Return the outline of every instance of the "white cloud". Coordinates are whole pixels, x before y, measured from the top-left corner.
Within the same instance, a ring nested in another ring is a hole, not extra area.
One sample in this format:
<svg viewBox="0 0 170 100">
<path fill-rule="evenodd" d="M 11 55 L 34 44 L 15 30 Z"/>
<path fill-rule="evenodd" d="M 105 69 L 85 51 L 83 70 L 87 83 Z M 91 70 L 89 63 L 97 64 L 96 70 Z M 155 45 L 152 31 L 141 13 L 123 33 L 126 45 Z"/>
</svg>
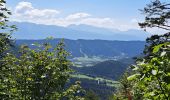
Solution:
<svg viewBox="0 0 170 100">
<path fill-rule="evenodd" d="M 14 13 L 17 19 L 18 16 L 20 18 L 21 16 L 21 19 L 29 19 L 44 18 L 55 18 L 60 12 L 56 10 L 50 9 L 38 9 L 34 8 L 30 2 L 20 2 L 16 7 Z"/>
<path fill-rule="evenodd" d="M 81 24 L 85 24 L 99 27 L 109 28 L 113 28 L 114 24 L 114 20 L 110 18 L 88 18 L 81 20 Z"/>
<path fill-rule="evenodd" d="M 136 19 L 132 19 L 131 21 L 127 22 L 123 22 L 116 20 L 112 18 L 103 17 L 105 18 L 98 17 L 94 17 L 90 14 L 83 12 L 81 12 L 73 13 L 61 18 L 57 15 L 62 14 L 60 11 L 52 9 L 38 9 L 34 7 L 33 6 L 30 2 L 21 2 L 15 7 L 14 12 L 13 20 L 22 22 L 23 21 L 35 23 L 40 24 L 52 25 L 63 26 L 67 27 L 68 26 L 72 24 L 78 25 L 81 24 L 91 25 L 92 26 L 106 28 L 112 29 L 116 29 L 124 31 L 131 29 L 139 29 Z"/>
<path fill-rule="evenodd" d="M 84 18 L 90 17 L 91 15 L 87 13 L 74 13 L 76 14 L 72 14 L 66 17 L 66 20 L 71 20 Z"/>
</svg>

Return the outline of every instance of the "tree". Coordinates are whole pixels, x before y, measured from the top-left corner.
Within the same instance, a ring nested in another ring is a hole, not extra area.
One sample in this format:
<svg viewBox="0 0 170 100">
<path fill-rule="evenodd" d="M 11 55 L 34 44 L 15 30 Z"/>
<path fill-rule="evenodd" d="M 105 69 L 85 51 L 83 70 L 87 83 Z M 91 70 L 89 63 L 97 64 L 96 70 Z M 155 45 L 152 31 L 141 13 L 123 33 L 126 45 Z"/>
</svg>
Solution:
<svg viewBox="0 0 170 100">
<path fill-rule="evenodd" d="M 86 99 L 84 100 L 100 100 L 99 96 L 94 92 L 94 91 L 91 90 L 87 91 L 87 92 L 84 98 Z"/>
<path fill-rule="evenodd" d="M 5 6 L 6 1 L 2 0 L 0 2 L 0 26 L 1 30 L 0 37 L 0 100 L 62 100 L 63 98 L 67 98 L 67 100 L 82 100 L 83 98 L 79 95 L 77 94 L 81 93 L 81 87 L 79 82 L 78 82 L 74 85 L 73 85 L 69 88 L 65 88 L 65 85 L 70 77 L 70 72 L 72 72 L 71 68 L 70 70 L 71 62 L 66 58 L 70 55 L 69 54 L 64 48 L 64 44 L 62 40 L 55 48 L 51 48 L 51 47 L 48 43 L 44 43 L 43 45 L 38 44 L 42 47 L 38 48 L 34 49 L 34 50 L 25 45 L 21 46 L 21 47 L 18 51 L 18 55 L 10 53 L 11 39 L 11 33 L 17 28 L 13 25 L 11 26 L 6 22 L 8 22 L 8 18 L 11 13 L 10 12 Z"/>
<path fill-rule="evenodd" d="M 44 44 L 40 49 L 31 50 L 28 46 L 23 46 L 21 47 L 19 55 L 17 57 L 12 54 L 8 53 L 4 59 L 2 60 L 3 64 L 1 67 L 2 68 L 1 73 L 3 80 L 2 78 L 1 84 L 3 88 L 3 91 L 1 91 L 1 99 L 24 100 L 28 100 L 32 99 L 37 100 L 57 100 L 62 98 L 66 98 L 69 100 L 82 100 L 81 95 L 75 95 L 81 93 L 82 88 L 81 90 L 80 84 L 78 84 L 74 85 L 67 89 L 66 90 L 65 85 L 70 77 L 70 72 L 72 72 L 71 68 L 70 70 L 71 62 L 66 58 L 69 54 L 68 52 L 64 50 L 64 43 L 61 41 L 57 46 L 56 48 L 50 48 L 52 47 L 48 44 Z"/>
<path fill-rule="evenodd" d="M 9 25 L 7 24 L 8 20 L 8 18 L 11 14 L 11 12 L 7 9 L 5 5 L 7 3 L 3 0 L 0 0 L 0 99 L 4 98 L 5 100 L 7 96 L 8 98 L 8 94 L 6 94 L 8 89 L 7 89 L 8 87 L 4 82 L 8 80 L 8 78 L 7 80 L 4 76 L 6 75 L 7 77 L 8 73 L 4 74 L 2 74 L 6 72 L 7 71 L 3 72 L 4 71 L 3 66 L 4 62 L 2 62 L 2 60 L 5 56 L 7 54 L 7 50 L 9 50 L 9 48 L 12 44 L 11 38 L 11 34 L 15 29 L 16 31 L 16 27 L 13 25 Z"/>
<path fill-rule="evenodd" d="M 129 77 L 130 72 L 126 71 L 121 77 L 119 81 L 120 82 L 120 86 L 119 86 L 116 91 L 112 96 L 111 94 L 110 100 L 114 99 L 115 100 L 128 100 L 126 99 L 131 100 L 132 98 L 132 93 L 131 92 L 133 84 L 131 81 L 127 80 L 128 75 Z"/>
<path fill-rule="evenodd" d="M 7 24 L 8 20 L 8 18 L 11 14 L 11 12 L 7 9 L 5 5 L 6 3 L 6 1 L 4 0 L 0 0 L 0 59 L 4 56 L 4 52 L 9 48 L 10 45 L 11 47 L 11 43 L 12 45 L 10 38 L 11 38 L 11 34 L 15 29 L 16 31 L 16 29 L 15 25 L 9 25 Z"/>
<path fill-rule="evenodd" d="M 155 100 L 159 99 L 164 100 L 169 100 L 170 98 L 170 71 L 170 32 L 168 32 L 162 35 L 154 35 L 147 39 L 147 43 L 144 52 L 144 57 L 137 59 L 136 64 L 137 65 L 132 66 L 133 74 L 127 78 L 129 81 L 133 81 L 135 83 L 132 89 L 133 97 L 135 99 L 151 99 Z M 156 27 L 168 31 L 170 30 L 169 22 L 170 16 L 170 4 L 168 3 L 163 3 L 159 0 L 155 0 L 145 7 L 143 11 L 146 16 L 145 21 L 145 22 L 138 24 L 143 28 L 147 28 L 147 27 L 151 28 Z"/>
<path fill-rule="evenodd" d="M 140 10 L 146 15 L 145 20 L 145 21 L 141 23 L 139 23 L 139 26 L 141 26 L 141 28 L 145 28 L 149 27 L 151 28 L 155 27 L 160 28 L 165 30 L 170 31 L 170 27 L 169 23 L 170 19 L 170 3 L 164 3 L 159 0 L 155 0 L 153 1 L 144 8 L 144 10 Z"/>
<path fill-rule="evenodd" d="M 149 4 L 142 10 L 141 10 L 146 17 L 145 16 L 145 21 L 141 23 L 139 23 L 139 26 L 142 28 L 152 28 L 156 27 L 160 29 L 162 29 L 168 31 L 168 32 L 163 35 L 154 35 L 149 38 L 146 39 L 147 44 L 145 49 L 144 51 L 145 55 L 149 55 L 148 56 L 152 55 L 152 53 L 153 47 L 159 44 L 164 43 L 168 41 L 170 41 L 169 39 L 170 37 L 170 24 L 169 26 L 170 20 L 170 2 L 168 3 L 162 2 L 159 0 L 155 0 L 153 1 Z"/>
<path fill-rule="evenodd" d="M 144 22 L 138 24 L 140 26 L 146 30 L 146 28 L 152 28 L 156 27 L 168 31 L 165 34 L 161 35 L 154 35 L 149 38 L 146 39 L 146 45 L 144 51 L 144 56 L 139 58 L 136 60 L 136 64 L 131 66 L 132 71 L 130 75 L 127 78 L 125 82 L 124 81 L 126 87 L 130 81 L 131 87 L 130 92 L 132 93 L 132 97 L 131 99 L 125 98 L 121 98 L 121 99 L 130 100 L 134 99 L 135 100 L 141 100 L 145 99 L 154 100 L 169 100 L 170 98 L 170 47 L 170 31 L 169 33 L 170 27 L 169 23 L 170 15 L 170 3 L 163 3 L 159 0 L 154 0 L 156 1 L 153 1 L 145 7 L 142 11 L 146 16 Z M 124 92 L 120 91 L 117 93 L 124 94 L 122 93 Z M 119 98 L 114 98 L 118 100 L 119 100 Z M 125 97 L 125 95 L 122 96 Z"/>
<path fill-rule="evenodd" d="M 137 65 L 133 66 L 133 71 L 134 69 L 135 74 L 132 74 L 134 75 L 128 77 L 128 80 L 133 80 L 137 84 L 133 86 L 134 97 L 138 97 L 140 94 L 140 98 L 141 96 L 143 100 L 145 98 L 150 99 L 160 99 L 169 100 L 170 98 L 170 92 L 169 94 L 170 88 L 170 74 L 169 76 L 170 70 L 170 42 L 165 42 L 167 43 L 160 44 L 154 47 L 152 48 L 154 48 L 152 52 L 154 55 L 155 56 L 150 56 L 149 59 L 144 59 L 136 61 Z M 134 92 L 138 90 L 142 91 L 140 93 Z"/>
</svg>

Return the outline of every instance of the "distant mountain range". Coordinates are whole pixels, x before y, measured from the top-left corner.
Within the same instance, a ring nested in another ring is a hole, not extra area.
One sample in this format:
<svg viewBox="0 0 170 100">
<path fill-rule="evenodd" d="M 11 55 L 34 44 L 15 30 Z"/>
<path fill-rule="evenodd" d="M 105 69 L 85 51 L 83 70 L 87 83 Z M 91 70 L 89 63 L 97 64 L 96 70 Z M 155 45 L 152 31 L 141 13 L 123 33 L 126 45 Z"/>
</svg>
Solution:
<svg viewBox="0 0 170 100">
<path fill-rule="evenodd" d="M 85 25 L 71 25 L 67 27 L 56 26 L 50 25 L 46 25 L 36 24 L 24 22 L 12 22 L 9 24 L 13 24 L 17 26 L 18 28 L 18 29 L 13 35 L 14 38 L 19 39 L 32 39 L 36 40 L 34 39 L 44 39 L 50 36 L 54 37 L 55 38 L 64 38 L 76 40 L 79 39 L 86 39 L 91 40 L 95 39 L 106 40 L 120 40 L 125 41 L 136 40 L 140 40 L 144 41 L 150 34 L 140 30 L 129 30 L 127 31 L 111 30 L 103 28 L 99 28 L 91 26 Z"/>
</svg>

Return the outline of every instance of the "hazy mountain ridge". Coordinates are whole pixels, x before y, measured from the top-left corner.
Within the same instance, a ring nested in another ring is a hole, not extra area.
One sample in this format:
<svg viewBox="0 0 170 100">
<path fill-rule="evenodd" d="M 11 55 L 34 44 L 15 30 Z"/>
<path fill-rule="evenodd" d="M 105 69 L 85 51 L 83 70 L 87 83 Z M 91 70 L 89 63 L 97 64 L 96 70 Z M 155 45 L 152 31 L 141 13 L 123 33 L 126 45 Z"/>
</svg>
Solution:
<svg viewBox="0 0 170 100">
<path fill-rule="evenodd" d="M 56 26 L 52 25 L 44 25 L 31 23 L 23 22 L 12 22 L 9 24 L 13 24 L 17 26 L 18 27 L 18 31 L 13 34 L 13 37 L 17 39 L 44 39 L 50 36 L 52 36 L 55 38 L 64 38 L 76 40 L 79 39 L 86 39 L 91 40 L 95 39 L 108 40 L 121 40 L 125 41 L 136 40 L 140 40 L 144 41 L 150 34 L 145 32 L 141 30 L 130 30 L 126 31 L 112 30 L 101 28 L 94 27 L 86 25 L 71 25 L 67 27 Z"/>
</svg>

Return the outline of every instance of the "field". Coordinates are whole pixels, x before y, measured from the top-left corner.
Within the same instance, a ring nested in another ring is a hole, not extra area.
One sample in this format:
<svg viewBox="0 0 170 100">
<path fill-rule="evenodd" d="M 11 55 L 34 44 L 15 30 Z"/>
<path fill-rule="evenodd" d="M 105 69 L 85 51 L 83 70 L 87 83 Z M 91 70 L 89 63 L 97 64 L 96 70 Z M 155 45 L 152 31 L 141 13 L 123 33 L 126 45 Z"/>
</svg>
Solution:
<svg viewBox="0 0 170 100">
<path fill-rule="evenodd" d="M 117 81 L 106 79 L 99 77 L 92 77 L 87 75 L 79 74 L 72 74 L 71 77 L 81 79 L 86 79 L 94 81 L 97 81 L 97 84 L 104 84 L 111 87 L 115 87 L 116 88 L 120 86 L 120 83 Z"/>
</svg>

